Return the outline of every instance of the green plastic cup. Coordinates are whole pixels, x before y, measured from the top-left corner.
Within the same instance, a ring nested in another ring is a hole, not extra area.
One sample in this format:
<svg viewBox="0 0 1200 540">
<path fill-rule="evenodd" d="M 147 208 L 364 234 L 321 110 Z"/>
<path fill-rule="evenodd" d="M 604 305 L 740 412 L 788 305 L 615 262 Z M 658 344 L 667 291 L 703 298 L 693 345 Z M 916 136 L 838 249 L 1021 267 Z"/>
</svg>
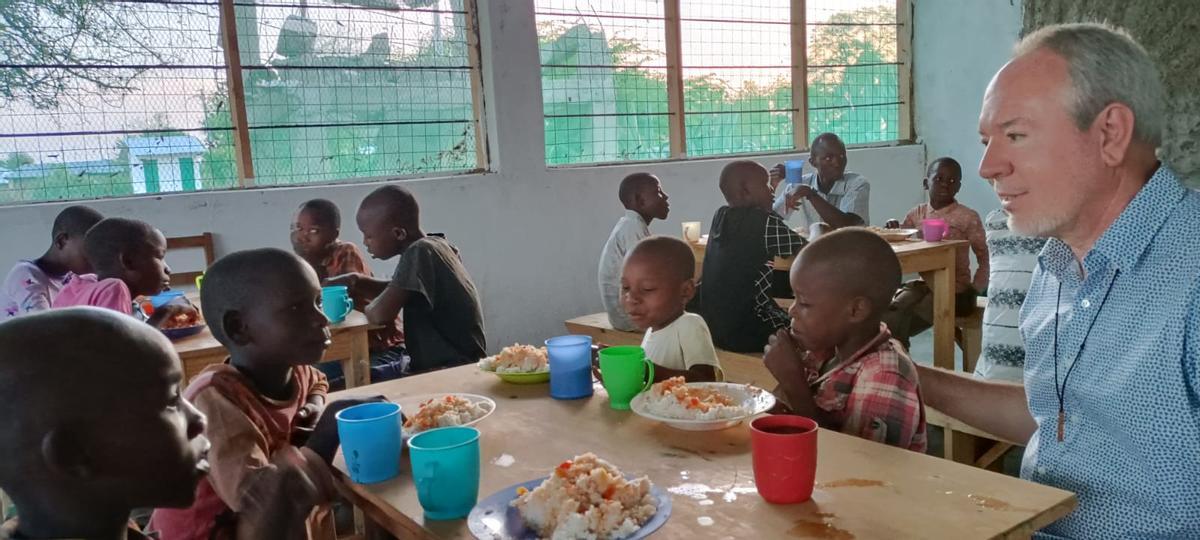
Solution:
<svg viewBox="0 0 1200 540">
<path fill-rule="evenodd" d="M 638 394 L 650 388 L 654 380 L 654 367 L 652 362 L 646 358 L 644 349 L 636 346 L 616 346 L 600 350 L 599 355 L 600 370 L 603 380 L 603 385 L 609 395 L 610 407 L 617 410 L 628 410 L 632 399 Z"/>
</svg>

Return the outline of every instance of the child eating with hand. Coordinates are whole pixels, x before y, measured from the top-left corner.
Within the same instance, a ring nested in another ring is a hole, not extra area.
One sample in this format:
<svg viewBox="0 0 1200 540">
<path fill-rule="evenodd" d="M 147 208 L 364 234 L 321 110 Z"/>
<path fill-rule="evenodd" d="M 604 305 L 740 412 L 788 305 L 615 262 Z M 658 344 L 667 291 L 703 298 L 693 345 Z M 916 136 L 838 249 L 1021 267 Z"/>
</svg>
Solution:
<svg viewBox="0 0 1200 540">
<path fill-rule="evenodd" d="M 714 381 L 723 379 L 720 366 L 707 326 L 701 316 L 683 311 L 685 306 L 695 294 L 694 268 L 695 264 L 691 247 L 681 240 L 662 236 L 652 236 L 639 242 L 626 257 L 621 278 L 621 296 L 624 309 L 639 330 L 646 332 L 642 345 L 647 357 L 655 364 L 655 380 L 662 380 L 681 375 L 688 381 Z"/>
<path fill-rule="evenodd" d="M 18 518 L 0 526 L 1 539 L 89 538 L 114 540 L 148 538 L 130 524 L 130 512 L 137 507 L 183 507 L 192 503 L 196 486 L 207 470 L 208 441 L 202 434 L 206 420 L 181 394 L 182 369 L 177 355 L 164 335 L 130 317 L 97 308 L 67 308 L 36 313 L 0 323 L 0 409 L 6 425 L 0 432 L 0 486 L 16 503 Z"/>
<path fill-rule="evenodd" d="M 808 245 L 794 261 L 789 276 L 795 299 L 790 311 L 791 326 L 774 334 L 763 358 L 766 366 L 780 383 L 781 396 L 794 413 L 816 420 L 822 427 L 918 452 L 926 451 L 926 425 L 915 365 L 881 321 L 901 278 L 900 264 L 889 244 L 879 236 L 862 228 L 845 228 L 822 236 Z"/>
<path fill-rule="evenodd" d="M 269 248 L 237 252 L 222 258 L 207 270 L 200 303 L 214 337 L 231 353 L 226 363 L 208 367 L 191 382 L 185 394 L 210 418 L 211 474 L 197 488 L 195 504 L 184 510 L 160 509 L 153 514 L 150 526 L 166 539 L 202 539 L 241 535 L 256 523 L 241 517 L 243 510 L 255 502 L 248 494 L 260 493 L 278 467 L 277 461 L 287 456 L 321 489 L 310 490 L 306 496 L 283 495 L 288 504 L 285 513 L 293 518 L 285 528 L 307 532 L 301 538 L 333 538 L 333 520 L 327 505 L 334 496 L 329 466 L 338 445 L 335 412 L 360 401 L 340 401 L 325 408 L 327 380 L 313 365 L 320 361 L 330 342 L 329 324 L 320 307 L 320 288 L 314 270 L 299 257 L 281 250 Z M 294 438 L 311 428 L 312 432 L 303 445 L 293 445 Z"/>
<path fill-rule="evenodd" d="M 92 269 L 84 251 L 84 239 L 88 230 L 104 218 L 100 213 L 86 206 L 69 206 L 58 214 L 52 225 L 52 244 L 42 256 L 33 260 L 21 260 L 16 263 L 4 281 L 0 293 L 0 321 L 28 313 L 50 309 L 54 299 L 65 285 L 78 275 L 90 273 Z"/>
<path fill-rule="evenodd" d="M 115 217 L 101 220 L 87 232 L 84 242 L 84 251 L 95 273 L 79 275 L 63 288 L 53 302 L 55 308 L 85 305 L 106 308 L 134 316 L 133 298 L 157 295 L 169 287 L 170 270 L 165 261 L 166 241 L 162 233 L 144 221 Z M 187 312 L 195 313 L 193 307 L 171 303 L 155 310 L 147 321 L 153 326 L 160 326 L 174 316 Z"/>
</svg>

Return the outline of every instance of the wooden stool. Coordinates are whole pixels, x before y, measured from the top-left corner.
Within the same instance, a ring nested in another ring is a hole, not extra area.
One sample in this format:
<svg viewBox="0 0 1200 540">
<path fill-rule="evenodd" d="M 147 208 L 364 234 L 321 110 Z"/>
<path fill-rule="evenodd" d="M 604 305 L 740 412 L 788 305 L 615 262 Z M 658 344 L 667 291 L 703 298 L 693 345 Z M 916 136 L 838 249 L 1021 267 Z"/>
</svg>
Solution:
<svg viewBox="0 0 1200 540">
<path fill-rule="evenodd" d="M 963 371 L 967 373 L 973 373 L 981 352 L 982 340 L 982 324 L 983 314 L 987 304 L 987 297 L 979 297 L 976 302 L 976 308 L 970 315 L 956 318 L 955 323 L 956 330 L 955 335 L 956 342 L 963 352 Z"/>
</svg>

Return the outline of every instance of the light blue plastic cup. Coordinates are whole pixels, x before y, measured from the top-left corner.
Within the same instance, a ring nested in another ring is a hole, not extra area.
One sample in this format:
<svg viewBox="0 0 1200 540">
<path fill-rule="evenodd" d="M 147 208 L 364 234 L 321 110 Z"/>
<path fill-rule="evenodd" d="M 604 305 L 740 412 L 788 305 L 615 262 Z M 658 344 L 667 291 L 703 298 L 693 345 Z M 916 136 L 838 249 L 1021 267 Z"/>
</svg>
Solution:
<svg viewBox="0 0 1200 540">
<path fill-rule="evenodd" d="M 591 353 L 592 340 L 590 336 L 582 335 L 565 335 L 546 340 L 550 373 L 550 396 L 556 399 L 578 399 L 593 395 Z"/>
<path fill-rule="evenodd" d="M 799 184 L 802 179 L 804 160 L 790 160 L 785 162 L 785 179 L 787 184 Z"/>
<path fill-rule="evenodd" d="M 345 320 L 350 311 L 354 308 L 348 293 L 348 288 L 345 286 L 338 285 L 323 287 L 321 293 L 323 311 L 331 323 L 339 323 Z"/>
<path fill-rule="evenodd" d="M 402 448 L 401 427 L 401 408 L 398 404 L 387 402 L 373 402 L 348 407 L 338 412 L 336 416 L 341 447 L 351 479 L 361 485 L 386 481 L 398 475 Z"/>
<path fill-rule="evenodd" d="M 418 496 L 426 519 L 437 520 L 459 519 L 467 516 L 477 502 L 480 478 L 480 460 L 479 431 L 473 427 L 457 426 L 430 430 L 417 434 L 408 440 L 412 473 Z"/>
</svg>

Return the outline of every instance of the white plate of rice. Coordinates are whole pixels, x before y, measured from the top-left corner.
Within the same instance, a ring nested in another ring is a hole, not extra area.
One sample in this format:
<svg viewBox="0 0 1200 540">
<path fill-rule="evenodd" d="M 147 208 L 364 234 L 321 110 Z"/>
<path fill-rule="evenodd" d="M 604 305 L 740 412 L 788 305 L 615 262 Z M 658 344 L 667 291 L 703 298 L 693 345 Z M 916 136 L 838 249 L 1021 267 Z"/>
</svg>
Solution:
<svg viewBox="0 0 1200 540">
<path fill-rule="evenodd" d="M 545 538 L 557 540 L 593 539 L 604 540 L 634 540 L 647 537 L 664 524 L 671 512 L 671 497 L 661 489 L 652 485 L 648 478 L 625 475 L 613 465 L 590 452 L 561 463 L 549 477 L 529 481 L 506 488 L 480 501 L 468 516 L 468 527 L 476 538 L 514 540 Z"/>
<path fill-rule="evenodd" d="M 485 396 L 462 393 L 444 393 L 411 396 L 396 400 L 407 420 L 403 429 L 405 435 L 410 436 L 433 428 L 456 426 L 468 426 L 478 423 L 494 412 L 496 405 L 494 400 Z"/>
<path fill-rule="evenodd" d="M 631 402 L 632 411 L 645 418 L 661 422 L 678 429 L 692 431 L 709 431 L 725 429 L 734 426 L 746 419 L 768 411 L 775 405 L 776 399 L 770 392 L 752 385 L 719 382 L 699 383 L 683 383 L 682 378 L 672 378 L 654 385 L 648 390 L 637 395 Z"/>
</svg>

